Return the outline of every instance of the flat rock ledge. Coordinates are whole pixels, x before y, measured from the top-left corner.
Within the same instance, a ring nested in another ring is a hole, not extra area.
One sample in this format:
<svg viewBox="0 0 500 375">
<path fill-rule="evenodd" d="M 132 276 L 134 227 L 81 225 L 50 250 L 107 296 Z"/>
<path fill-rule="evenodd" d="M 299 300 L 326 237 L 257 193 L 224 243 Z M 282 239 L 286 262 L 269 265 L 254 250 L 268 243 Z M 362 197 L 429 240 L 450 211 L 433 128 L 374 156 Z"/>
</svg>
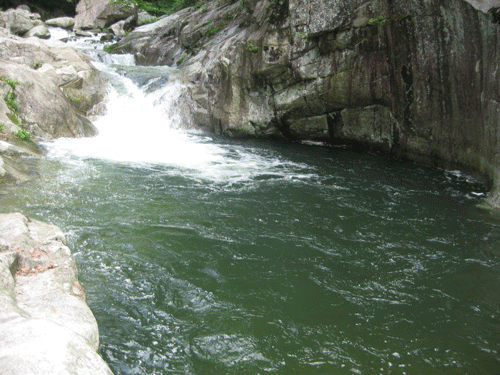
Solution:
<svg viewBox="0 0 500 375">
<path fill-rule="evenodd" d="M 85 300 L 85 293 L 78 282 L 76 263 L 70 250 L 67 246 L 64 234 L 58 227 L 28 218 L 19 213 L 0 214 L 0 374 L 20 375 L 49 374 L 53 375 L 66 374 L 91 375 L 112 374 L 111 370 L 98 354 L 99 337 L 97 323 Z"/>
</svg>

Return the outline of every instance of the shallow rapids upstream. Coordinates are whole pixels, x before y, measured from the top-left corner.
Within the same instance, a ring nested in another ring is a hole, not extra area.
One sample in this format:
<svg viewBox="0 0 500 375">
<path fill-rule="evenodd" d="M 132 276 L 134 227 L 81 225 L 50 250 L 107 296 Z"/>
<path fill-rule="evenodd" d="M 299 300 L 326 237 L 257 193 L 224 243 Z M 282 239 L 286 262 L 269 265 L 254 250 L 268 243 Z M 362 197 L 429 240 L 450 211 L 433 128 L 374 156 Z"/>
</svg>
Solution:
<svg viewBox="0 0 500 375">
<path fill-rule="evenodd" d="M 23 185 L 1 188 L 0 211 L 17 212 L 58 225 L 64 230 L 79 267 L 79 278 L 100 327 L 101 354 L 116 374 L 409 374 L 497 374 L 500 362 L 500 219 L 476 207 L 487 191 L 481 183 L 459 172 L 438 170 L 371 153 L 359 154 L 347 148 L 259 141 L 236 141 L 182 131 L 175 106 L 183 87 L 175 81 L 175 72 L 164 67 L 142 68 L 133 66 L 128 56 L 95 64 L 109 74 L 113 87 L 109 95 L 108 112 L 95 122 L 101 134 L 93 139 L 60 140 L 47 144 L 48 156 L 41 164 L 40 177 Z"/>
</svg>

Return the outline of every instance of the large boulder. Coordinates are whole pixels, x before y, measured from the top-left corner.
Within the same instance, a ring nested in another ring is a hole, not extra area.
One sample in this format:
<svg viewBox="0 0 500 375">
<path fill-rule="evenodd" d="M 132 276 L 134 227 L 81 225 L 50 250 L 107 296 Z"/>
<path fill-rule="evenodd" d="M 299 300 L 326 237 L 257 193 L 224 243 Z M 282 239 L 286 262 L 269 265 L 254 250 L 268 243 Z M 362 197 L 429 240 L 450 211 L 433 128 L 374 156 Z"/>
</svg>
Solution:
<svg viewBox="0 0 500 375">
<path fill-rule="evenodd" d="M 41 24 L 33 27 L 29 31 L 24 34 L 24 37 L 36 37 L 42 39 L 48 39 L 52 36 L 51 35 L 48 29 L 45 25 Z"/>
<path fill-rule="evenodd" d="M 46 140 L 59 137 L 77 137 L 95 135 L 97 130 L 85 116 L 93 112 L 105 97 L 107 86 L 107 80 L 103 74 L 94 68 L 87 58 L 61 42 L 52 40 L 45 42 L 35 38 L 24 39 L 0 32 L 0 42 L 3 46 L 0 50 L 0 75 L 14 81 L 18 82 L 13 91 L 17 105 L 17 116 L 27 131 L 31 131 L 33 140 Z M 0 122 L 5 124 L 6 129 L 16 130 L 12 120 L 12 109 L 7 107 L 4 101 L 0 99 Z M 10 89 L 3 81 L 3 90 Z"/>
<path fill-rule="evenodd" d="M 58 27 L 65 29 L 73 29 L 75 23 L 75 19 L 71 17 L 57 17 L 59 18 L 54 18 L 46 20 L 45 24 L 49 26 Z"/>
<path fill-rule="evenodd" d="M 4 12 L 0 12 L 0 27 L 6 28 L 12 33 L 16 35 L 22 36 L 35 26 L 41 23 L 39 14 L 30 13 L 29 8 L 27 9 L 24 7 L 20 7 L 16 9 L 10 9 Z"/>
<path fill-rule="evenodd" d="M 165 45 L 156 47 L 153 39 L 159 32 L 169 30 L 175 27 L 176 23 L 181 23 L 189 13 L 189 8 L 175 13 L 169 16 L 163 17 L 153 23 L 146 24 L 136 28 L 125 37 L 117 42 L 115 51 L 118 53 L 126 53 L 139 54 L 142 56 L 141 63 L 152 65 L 161 65 L 166 62 L 158 57 L 160 50 L 166 51 L 164 50 Z M 178 43 L 176 39 L 176 34 L 172 32 L 172 37 L 168 39 L 174 43 Z M 155 52 L 155 56 L 148 56 L 146 49 L 148 48 L 154 52 Z M 152 48 L 149 44 L 153 44 Z M 173 61 L 166 61 L 171 63 Z"/>
<path fill-rule="evenodd" d="M 53 139 L 59 137 L 77 137 L 94 135 L 98 132 L 87 117 L 101 113 L 104 107 L 103 101 L 107 90 L 107 78 L 90 63 L 89 59 L 60 41 L 52 40 L 44 41 L 38 38 L 21 38 L 12 34 L 6 29 L 0 27 L 0 103 L 0 183 L 10 183 L 24 181 L 36 175 L 37 162 L 43 151 L 37 146 L 36 141 Z M 23 141 L 29 136 L 31 141 Z"/>
<path fill-rule="evenodd" d="M 97 353 L 98 345 L 98 328 L 94 316 L 85 302 L 85 294 L 78 281 L 76 264 L 66 243 L 64 235 L 60 229 L 54 226 L 30 219 L 18 213 L 0 215 L 0 293 L 0 373 L 14 375 L 70 374 L 87 375 L 112 375 L 111 371 Z"/>
<path fill-rule="evenodd" d="M 62 137 L 79 137 L 95 135 L 97 131 L 91 122 L 74 108 L 69 99 L 50 76 L 39 72 L 24 65 L 13 63 L 0 62 L 0 75 L 19 82 L 13 91 L 16 96 L 16 100 L 18 104 L 17 117 L 23 128 L 31 133 L 34 140 L 47 140 Z M 6 114 L 12 121 L 12 112 Z"/>
<path fill-rule="evenodd" d="M 75 28 L 84 30 L 89 29 L 97 29 L 107 27 L 119 21 L 124 20 L 132 16 L 136 18 L 137 16 L 137 8 L 134 3 L 130 2 L 114 4 L 108 0 L 81 0 L 78 4 L 76 10 L 77 14 L 75 18 Z"/>
<path fill-rule="evenodd" d="M 116 38 L 117 37 L 122 37 L 126 35 L 128 30 L 129 32 L 135 25 L 137 18 L 135 15 L 133 15 L 124 20 L 119 21 L 109 26 Z"/>
<path fill-rule="evenodd" d="M 11 33 L 15 35 L 27 37 L 37 37 L 42 39 L 46 39 L 50 38 L 50 33 L 45 24 L 41 19 L 40 15 L 36 13 L 31 13 L 29 7 L 22 5 L 15 9 L 9 9 L 4 12 L 0 11 L 0 27 L 7 29 Z"/>
</svg>

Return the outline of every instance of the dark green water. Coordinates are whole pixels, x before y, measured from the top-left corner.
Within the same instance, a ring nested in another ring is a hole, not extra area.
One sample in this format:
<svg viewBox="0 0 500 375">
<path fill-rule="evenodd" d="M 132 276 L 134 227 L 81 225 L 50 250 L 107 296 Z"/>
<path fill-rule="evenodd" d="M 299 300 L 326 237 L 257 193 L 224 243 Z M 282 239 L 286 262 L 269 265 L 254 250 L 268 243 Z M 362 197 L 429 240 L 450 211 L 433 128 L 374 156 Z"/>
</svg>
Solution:
<svg viewBox="0 0 500 375">
<path fill-rule="evenodd" d="M 64 230 L 79 266 L 79 277 L 100 327 L 102 356 L 116 374 L 429 374 L 498 374 L 500 370 L 500 221 L 493 215 L 475 207 L 486 190 L 481 184 L 460 174 L 428 168 L 372 154 L 357 154 L 345 149 L 255 142 L 230 142 L 194 136 L 191 140 L 211 148 L 212 161 L 199 166 L 184 167 L 175 163 L 155 164 L 119 163 L 73 156 L 53 157 L 42 163 L 42 177 L 32 182 L 1 190 L 0 211 L 16 211 L 58 225 Z"/>
</svg>

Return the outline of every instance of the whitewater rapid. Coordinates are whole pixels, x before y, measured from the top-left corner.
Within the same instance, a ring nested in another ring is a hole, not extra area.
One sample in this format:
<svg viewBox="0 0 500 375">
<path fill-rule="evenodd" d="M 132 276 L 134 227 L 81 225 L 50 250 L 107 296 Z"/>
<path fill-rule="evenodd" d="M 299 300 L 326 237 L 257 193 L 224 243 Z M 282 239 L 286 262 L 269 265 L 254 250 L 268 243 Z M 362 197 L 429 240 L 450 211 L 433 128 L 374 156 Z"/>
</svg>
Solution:
<svg viewBox="0 0 500 375">
<path fill-rule="evenodd" d="M 193 130 L 186 130 L 179 113 L 178 107 L 180 107 L 185 85 L 175 78 L 178 70 L 168 67 L 145 67 L 135 66 L 133 55 L 110 55 L 103 51 L 104 44 L 99 42 L 99 36 L 75 39 L 69 43 L 92 58 L 94 66 L 109 76 L 110 85 L 105 103 L 106 111 L 92 122 L 98 130 L 98 135 L 90 138 L 62 138 L 46 143 L 49 158 L 62 160 L 81 159 L 98 159 L 138 166 L 159 165 L 170 167 L 174 170 L 197 179 L 228 183 L 232 183 L 251 180 L 262 173 L 279 178 L 310 178 L 316 176 L 303 165 L 299 165 L 274 155 L 264 155 L 254 152 L 252 148 L 220 142 L 213 137 Z M 145 77 L 140 88 L 137 82 L 142 80 L 128 78 L 128 74 L 134 78 Z M 66 36 L 62 31 L 55 34 L 60 38 Z"/>
</svg>

